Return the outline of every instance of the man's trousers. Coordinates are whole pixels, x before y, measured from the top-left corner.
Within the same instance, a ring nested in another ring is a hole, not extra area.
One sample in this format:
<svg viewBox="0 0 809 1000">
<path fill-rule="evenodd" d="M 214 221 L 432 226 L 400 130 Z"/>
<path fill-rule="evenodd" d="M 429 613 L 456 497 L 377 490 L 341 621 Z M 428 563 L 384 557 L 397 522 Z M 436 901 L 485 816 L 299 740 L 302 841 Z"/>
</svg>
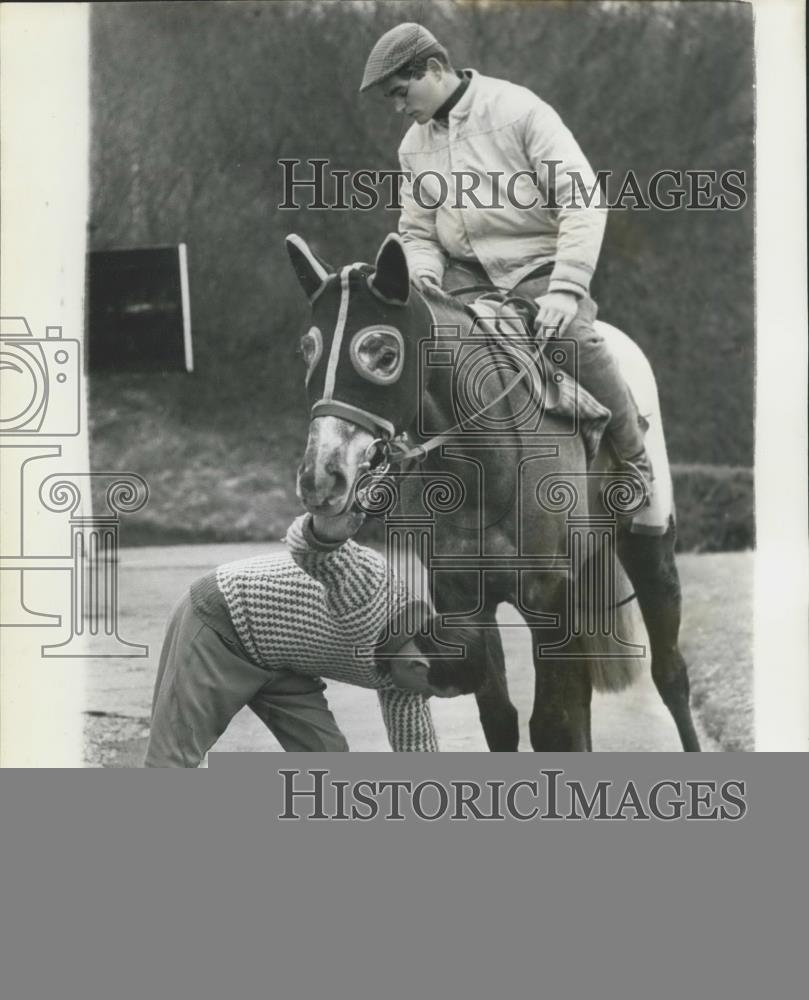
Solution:
<svg viewBox="0 0 809 1000">
<path fill-rule="evenodd" d="M 323 681 L 289 671 L 271 670 L 256 666 L 225 644 L 218 634 L 195 613 L 187 595 L 176 608 L 169 623 L 160 658 L 153 700 L 150 736 L 144 767 L 198 767 L 207 752 L 225 731 L 232 718 L 246 705 L 260 718 L 286 751 L 305 752 L 325 752 L 348 751 L 348 746 L 327 704 Z"/>
<path fill-rule="evenodd" d="M 578 312 L 567 328 L 563 339 L 575 340 L 576 346 L 575 358 L 570 351 L 566 360 L 560 363 L 560 367 L 573 377 L 604 406 L 612 412 L 608 430 L 616 450 L 621 458 L 635 457 L 644 447 L 644 439 L 636 405 L 619 370 L 616 362 L 606 343 L 594 327 L 597 311 L 596 303 L 585 294 L 579 301 Z M 485 271 L 478 263 L 450 260 L 442 284 L 447 291 L 478 283 L 490 283 Z M 511 293 L 532 300 L 548 292 L 550 276 L 534 277 L 529 276 L 514 288 Z"/>
</svg>

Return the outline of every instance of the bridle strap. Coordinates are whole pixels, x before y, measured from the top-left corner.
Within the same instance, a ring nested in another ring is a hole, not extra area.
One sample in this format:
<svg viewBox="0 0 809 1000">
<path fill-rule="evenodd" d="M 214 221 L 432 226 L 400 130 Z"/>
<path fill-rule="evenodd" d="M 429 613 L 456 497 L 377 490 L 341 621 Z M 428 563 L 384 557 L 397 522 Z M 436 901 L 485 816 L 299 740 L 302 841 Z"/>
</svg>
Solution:
<svg viewBox="0 0 809 1000">
<path fill-rule="evenodd" d="M 333 399 L 320 400 L 311 407 L 310 418 L 321 416 L 335 416 L 354 423 L 375 435 L 381 432 L 388 437 L 393 437 L 395 433 L 395 425 L 370 411 Z"/>
<path fill-rule="evenodd" d="M 535 343 L 535 351 L 521 351 L 504 338 L 499 341 L 500 348 L 520 360 L 523 369 L 513 377 L 496 396 L 483 407 L 439 434 L 435 435 L 422 444 L 410 447 L 405 446 L 405 433 L 396 434 L 394 428 L 386 421 L 384 426 L 377 416 L 335 400 L 319 401 L 312 409 L 312 416 L 329 413 L 350 420 L 375 434 L 381 432 L 381 436 L 375 439 L 374 446 L 380 446 L 383 452 L 385 472 L 393 465 L 401 465 L 413 460 L 421 462 L 433 451 L 450 441 L 453 436 L 463 431 L 469 422 L 480 419 L 510 395 L 512 391 L 530 375 L 530 368 L 525 366 L 525 360 L 534 367 L 544 351 L 544 341 Z M 456 298 L 462 295 L 481 292 L 491 294 L 502 306 L 514 305 L 523 310 L 531 311 L 534 304 L 524 297 L 509 295 L 509 289 L 487 284 L 477 284 L 454 289 L 446 294 Z M 416 288 L 417 292 L 429 307 L 426 297 Z"/>
<path fill-rule="evenodd" d="M 451 297 L 457 298 L 465 294 L 492 293 L 507 295 L 510 290 L 500 286 L 496 286 L 486 283 L 479 283 L 448 290 L 442 289 L 445 293 Z"/>
<path fill-rule="evenodd" d="M 456 434 L 462 431 L 470 421 L 479 419 L 503 400 L 529 375 L 529 368 L 524 367 L 522 371 L 513 377 L 500 392 L 481 409 L 420 445 L 407 448 L 402 446 L 403 433 L 386 442 L 386 458 L 389 463 L 399 465 L 412 460 L 423 461 L 428 454 L 448 442 Z M 495 286 L 481 284 L 465 286 L 448 292 L 450 296 L 455 297 L 479 291 L 494 292 L 496 296 L 505 296 L 496 298 L 503 306 L 514 303 L 523 308 L 534 305 L 530 301 L 519 296 L 508 296 L 509 290 Z M 523 360 L 526 354 L 531 364 L 535 365 L 544 352 L 544 342 L 535 343 L 536 351 L 521 352 L 503 338 L 498 345 L 507 352 Z"/>
<path fill-rule="evenodd" d="M 515 375 L 499 393 L 482 408 L 440 434 L 434 436 L 423 444 L 399 451 L 389 451 L 389 459 L 392 464 L 399 464 L 413 459 L 421 461 L 431 452 L 442 445 L 449 442 L 453 436 L 463 431 L 469 421 L 476 420 L 483 416 L 509 395 L 530 374 L 528 369 L 524 368 L 521 372 Z M 529 354 L 530 359 L 534 364 L 542 352 L 540 347 L 536 354 Z M 398 446 L 400 435 L 390 441 L 390 445 Z M 516 350 L 509 345 L 506 350 L 511 351 Z"/>
<path fill-rule="evenodd" d="M 413 460 L 421 462 L 433 451 L 451 440 L 454 435 L 462 430 L 468 420 L 480 418 L 509 395 L 530 373 L 525 367 L 501 391 L 498 395 L 479 411 L 440 434 L 434 436 L 422 445 L 407 448 L 403 446 L 404 433 L 391 437 L 377 437 L 369 447 L 363 467 L 363 472 L 374 471 L 373 481 L 383 478 L 393 465 L 400 465 Z M 509 290 L 485 284 L 465 286 L 446 293 L 453 297 L 481 292 L 503 293 L 504 297 L 496 299 L 504 306 L 513 305 L 526 313 L 526 318 L 532 319 L 535 312 L 535 303 L 521 296 L 508 295 Z M 536 364 L 544 352 L 547 339 L 534 341 L 535 351 L 525 351 L 532 364 Z M 613 604 L 611 609 L 616 610 L 637 599 L 637 594 L 635 590 L 629 595 Z M 382 462 L 372 469 L 372 455 L 377 447 L 382 449 Z M 500 346 L 509 353 L 520 354 L 516 347 L 501 339 Z M 372 488 L 373 482 L 369 482 L 364 489 L 366 493 Z"/>
</svg>

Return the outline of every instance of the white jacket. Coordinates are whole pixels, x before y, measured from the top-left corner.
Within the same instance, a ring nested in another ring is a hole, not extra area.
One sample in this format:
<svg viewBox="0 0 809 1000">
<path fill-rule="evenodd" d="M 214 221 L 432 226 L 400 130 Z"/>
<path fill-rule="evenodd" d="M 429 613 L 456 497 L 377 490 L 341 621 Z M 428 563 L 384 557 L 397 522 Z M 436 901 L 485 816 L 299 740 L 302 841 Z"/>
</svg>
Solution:
<svg viewBox="0 0 809 1000">
<path fill-rule="evenodd" d="M 513 288 L 526 274 L 542 263 L 555 261 L 549 289 L 587 293 L 598 258 L 606 222 L 606 210 L 586 206 L 578 191 L 577 206 L 570 205 L 573 183 L 568 170 L 578 171 L 588 192 L 593 190 L 595 176 L 581 149 L 557 113 L 526 88 L 473 72 L 469 87 L 449 114 L 448 127 L 431 120 L 424 125 L 413 124 L 398 149 L 402 171 L 412 174 L 401 183 L 402 210 L 399 226 L 412 274 L 431 274 L 441 283 L 447 256 L 465 260 L 478 259 L 494 284 Z M 479 174 L 482 184 L 473 192 L 482 208 L 467 194 L 459 197 L 455 173 Z M 446 178 L 448 195 L 441 203 L 442 183 L 434 174 L 423 177 L 414 197 L 415 177 L 432 170 Z M 520 171 L 535 171 L 538 176 L 538 190 L 533 178 L 524 175 L 512 180 L 514 199 L 507 198 L 507 184 Z M 487 174 L 500 170 L 503 176 L 494 182 Z M 529 204 L 536 199 L 537 205 L 528 209 L 513 203 Z M 555 191 L 548 192 L 549 181 L 555 181 Z M 504 207 L 489 207 L 495 200 Z M 492 191 L 499 185 L 499 197 Z"/>
</svg>

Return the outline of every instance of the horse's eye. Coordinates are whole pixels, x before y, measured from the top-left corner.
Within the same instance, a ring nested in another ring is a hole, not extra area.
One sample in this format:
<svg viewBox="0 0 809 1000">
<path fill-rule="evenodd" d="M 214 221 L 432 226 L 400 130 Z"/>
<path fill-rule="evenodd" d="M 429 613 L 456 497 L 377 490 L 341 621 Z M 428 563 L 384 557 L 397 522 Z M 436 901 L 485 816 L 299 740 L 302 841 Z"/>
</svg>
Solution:
<svg viewBox="0 0 809 1000">
<path fill-rule="evenodd" d="M 321 331 L 316 327 L 312 327 L 301 339 L 300 344 L 300 350 L 307 368 L 306 380 L 307 384 L 322 354 L 323 346 Z"/>
<path fill-rule="evenodd" d="M 358 372 L 367 379 L 385 384 L 391 384 L 399 378 L 404 364 L 404 343 L 401 335 L 395 327 L 379 326 L 364 329 L 355 334 L 351 343 L 350 352 L 353 365 Z"/>
</svg>

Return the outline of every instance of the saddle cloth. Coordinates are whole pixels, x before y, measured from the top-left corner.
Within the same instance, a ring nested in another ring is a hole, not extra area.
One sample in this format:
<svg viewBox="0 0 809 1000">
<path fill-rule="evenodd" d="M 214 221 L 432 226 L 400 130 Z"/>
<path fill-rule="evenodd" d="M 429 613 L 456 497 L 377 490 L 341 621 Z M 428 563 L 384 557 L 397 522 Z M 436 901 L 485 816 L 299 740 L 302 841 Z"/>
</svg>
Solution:
<svg viewBox="0 0 809 1000">
<path fill-rule="evenodd" d="M 664 534 L 668 529 L 670 520 L 675 518 L 672 480 L 664 433 L 656 380 L 649 361 L 636 343 L 619 329 L 598 319 L 595 324 L 596 331 L 605 339 L 617 362 L 620 372 L 633 396 L 641 416 L 647 424 L 645 443 L 654 474 L 649 504 L 633 518 L 630 529 L 634 533 L 653 534 Z"/>
<path fill-rule="evenodd" d="M 619 329 L 597 319 L 595 329 L 604 338 L 633 397 L 646 428 L 645 443 L 655 475 L 648 505 L 631 520 L 630 530 L 637 533 L 662 534 L 667 530 L 670 518 L 674 517 L 673 489 L 656 383 L 650 364 L 638 345 Z M 570 376 L 547 362 L 554 376 L 547 387 L 539 386 L 539 369 L 535 367 L 535 379 L 539 392 L 545 391 L 547 409 L 561 416 L 577 419 L 587 455 L 588 466 L 592 464 L 599 450 L 611 413 Z M 524 344 L 525 326 L 521 317 L 504 308 L 495 300 L 484 297 L 466 305 L 482 327 L 501 345 L 516 334 Z"/>
</svg>

